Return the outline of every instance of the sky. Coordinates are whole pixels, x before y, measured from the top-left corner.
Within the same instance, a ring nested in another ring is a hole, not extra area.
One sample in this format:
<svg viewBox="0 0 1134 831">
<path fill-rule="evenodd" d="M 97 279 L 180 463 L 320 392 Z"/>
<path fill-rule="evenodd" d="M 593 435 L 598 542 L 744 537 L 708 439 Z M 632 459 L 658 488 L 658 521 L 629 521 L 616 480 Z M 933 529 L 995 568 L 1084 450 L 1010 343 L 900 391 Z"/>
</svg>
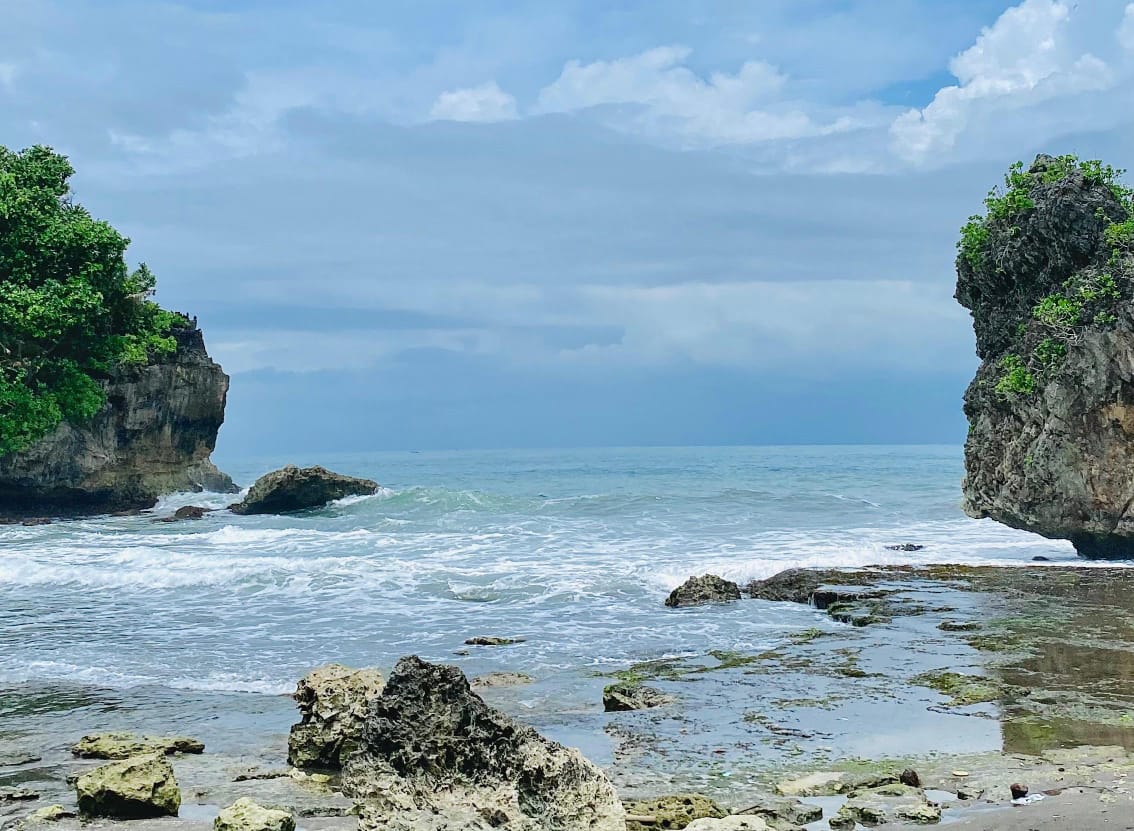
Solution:
<svg viewBox="0 0 1134 831">
<path fill-rule="evenodd" d="M 210 351 L 233 378 L 220 456 L 322 451 L 627 445 L 962 442 L 961 395 L 976 365 L 969 315 L 953 301 L 956 232 L 1012 161 L 1066 151 L 1134 167 L 1134 4 L 1119 0 L 702 0 L 448 0 L 0 0 L 0 142 L 12 148 L 45 143 L 72 157 L 75 199 L 131 237 L 131 261 L 145 261 L 158 276 L 160 303 L 198 316 Z"/>
</svg>

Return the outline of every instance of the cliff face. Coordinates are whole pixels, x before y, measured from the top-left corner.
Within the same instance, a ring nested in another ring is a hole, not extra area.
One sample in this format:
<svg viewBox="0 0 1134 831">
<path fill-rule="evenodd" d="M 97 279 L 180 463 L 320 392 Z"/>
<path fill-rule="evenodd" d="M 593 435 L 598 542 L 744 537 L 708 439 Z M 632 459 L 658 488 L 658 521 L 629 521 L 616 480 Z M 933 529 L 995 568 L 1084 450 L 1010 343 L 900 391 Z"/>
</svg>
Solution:
<svg viewBox="0 0 1134 831">
<path fill-rule="evenodd" d="M 183 490 L 235 491 L 232 481 L 209 461 L 223 419 L 229 378 L 207 354 L 200 330 L 174 331 L 179 347 L 169 359 L 137 369 L 124 370 L 106 383 L 107 403 L 91 422 L 80 426 L 63 423 L 45 438 L 23 451 L 0 458 L 0 514 L 14 515 L 95 513 L 151 507 L 162 494 Z"/>
<path fill-rule="evenodd" d="M 964 500 L 967 513 L 1051 537 L 1071 540 L 1082 556 L 1134 556 L 1134 328 L 1130 248 L 1123 235 L 1130 225 L 1129 194 L 1098 169 L 1041 156 L 1030 169 L 1010 175 L 1011 193 L 999 195 L 982 222 L 967 226 L 958 261 L 957 299 L 972 312 L 981 365 L 964 398 L 970 426 L 965 452 Z"/>
</svg>

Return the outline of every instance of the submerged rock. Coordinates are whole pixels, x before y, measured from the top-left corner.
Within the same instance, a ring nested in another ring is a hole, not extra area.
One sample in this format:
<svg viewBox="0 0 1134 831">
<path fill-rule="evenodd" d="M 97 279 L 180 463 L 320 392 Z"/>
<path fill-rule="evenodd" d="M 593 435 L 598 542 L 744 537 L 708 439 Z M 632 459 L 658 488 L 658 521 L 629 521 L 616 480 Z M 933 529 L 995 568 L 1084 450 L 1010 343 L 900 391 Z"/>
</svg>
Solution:
<svg viewBox="0 0 1134 831">
<path fill-rule="evenodd" d="M 303 468 L 290 465 L 260 477 L 252 486 L 242 501 L 229 506 L 231 512 L 239 514 L 277 514 L 294 512 L 323 506 L 333 501 L 350 496 L 371 495 L 377 492 L 379 485 L 374 481 L 335 473 L 319 466 Z"/>
<path fill-rule="evenodd" d="M 472 689 L 483 689 L 521 686 L 533 683 L 535 679 L 531 676 L 521 672 L 491 672 L 473 679 L 471 683 Z"/>
<path fill-rule="evenodd" d="M 495 636 L 478 636 L 469 638 L 464 641 L 465 645 L 482 646 L 502 646 L 513 645 L 525 642 L 524 638 L 503 637 Z"/>
<path fill-rule="evenodd" d="M 793 829 L 819 821 L 823 815 L 822 807 L 805 803 L 796 799 L 786 798 L 784 799 L 763 799 L 754 805 L 745 809 L 742 814 L 758 816 L 763 819 L 774 829 Z"/>
<path fill-rule="evenodd" d="M 203 519 L 205 515 L 215 510 L 199 506 L 183 506 L 175 511 L 173 515 L 160 518 L 155 521 L 167 523 L 188 520 L 198 520 Z"/>
<path fill-rule="evenodd" d="M 162 494 L 178 491 L 209 491 L 236 492 L 231 479 L 216 469 L 210 459 L 224 415 L 229 378 L 207 354 L 201 332 L 196 329 L 173 329 L 178 348 L 173 354 L 142 367 L 117 369 L 103 384 L 108 401 L 90 421 L 78 426 L 65 421 L 44 438 L 22 451 L 0 457 L 0 513 L 17 516 L 76 515 L 152 507 Z"/>
<path fill-rule="evenodd" d="M 34 801 L 40 799 L 40 793 L 23 787 L 0 787 L 0 802 Z"/>
<path fill-rule="evenodd" d="M 964 397 L 969 429 L 965 447 L 964 509 L 970 514 L 1049 537 L 1070 540 L 1082 556 L 1100 557 L 1134 556 L 1134 482 L 1128 474 L 1134 463 L 1134 319 L 1130 300 L 1134 292 L 1134 233 L 1130 201 L 1107 171 L 1069 159 L 1040 155 L 1029 168 L 1011 171 L 1007 193 L 991 201 L 988 217 L 974 219 L 964 230 L 957 263 L 957 300 L 971 312 L 981 364 Z"/>
<path fill-rule="evenodd" d="M 830 821 L 831 828 L 846 829 L 854 828 L 856 822 L 869 827 L 891 823 L 930 824 L 938 823 L 942 817 L 940 807 L 928 801 L 922 790 L 902 784 L 892 784 L 853 793 Z"/>
<path fill-rule="evenodd" d="M 623 803 L 628 816 L 650 817 L 653 821 L 648 823 L 627 820 L 626 825 L 627 831 L 648 831 L 652 829 L 683 829 L 695 820 L 705 818 L 724 818 L 728 812 L 712 800 L 698 794 L 679 794 Z"/>
<path fill-rule="evenodd" d="M 285 811 L 266 808 L 247 798 L 241 798 L 230 806 L 220 811 L 214 822 L 214 831 L 295 831 L 296 823 L 293 815 Z"/>
<path fill-rule="evenodd" d="M 608 712 L 649 709 L 667 705 L 674 702 L 674 698 L 654 688 L 630 682 L 622 682 L 605 686 L 603 693 L 604 710 Z"/>
<path fill-rule="evenodd" d="M 331 664 L 314 669 L 299 681 L 294 696 L 301 714 L 301 721 L 291 727 L 288 744 L 288 762 L 299 768 L 338 769 L 355 747 L 362 732 L 371 702 L 381 693 L 384 686 L 382 675 L 375 669 L 353 669 L 337 664 Z"/>
<path fill-rule="evenodd" d="M 163 755 L 148 755 L 115 762 L 99 767 L 79 777 L 76 784 L 79 811 L 85 815 L 122 819 L 139 819 L 178 814 L 181 801 L 181 794 L 170 763 Z"/>
<path fill-rule="evenodd" d="M 691 577 L 683 584 L 672 591 L 665 601 L 666 607 L 682 607 L 734 601 L 742 598 L 737 584 L 712 574 L 707 574 L 697 577 Z"/>
<path fill-rule="evenodd" d="M 456 667 L 430 664 L 412 656 L 399 660 L 382 694 L 374 701 L 358 752 L 350 757 L 344 772 L 344 791 L 358 801 L 360 831 L 472 830 L 502 827 L 517 831 L 625 831 L 625 813 L 613 787 L 604 774 L 577 751 L 552 742 L 488 706 L 471 689 L 462 672 Z"/>
<path fill-rule="evenodd" d="M 84 736 L 71 748 L 73 754 L 81 758 L 113 760 L 120 760 L 143 754 L 156 753 L 168 755 L 176 753 L 201 754 L 205 748 L 203 743 L 191 737 L 179 736 L 141 736 L 129 733 L 103 733 Z"/>
</svg>

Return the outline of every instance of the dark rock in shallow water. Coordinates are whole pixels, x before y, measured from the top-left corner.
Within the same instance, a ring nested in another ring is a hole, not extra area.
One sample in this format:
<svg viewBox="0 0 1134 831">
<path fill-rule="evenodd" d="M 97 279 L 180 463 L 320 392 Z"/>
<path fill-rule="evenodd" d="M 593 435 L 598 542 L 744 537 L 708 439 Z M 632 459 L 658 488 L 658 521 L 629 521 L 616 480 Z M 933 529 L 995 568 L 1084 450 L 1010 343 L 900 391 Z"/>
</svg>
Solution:
<svg viewBox="0 0 1134 831">
<path fill-rule="evenodd" d="M 336 663 L 314 669 L 299 681 L 294 696 L 301 714 L 301 721 L 291 727 L 288 743 L 288 763 L 299 768 L 338 769 L 356 746 L 363 731 L 367 714 L 372 703 L 382 691 L 384 684 L 381 674 L 375 669 L 352 669 Z"/>
<path fill-rule="evenodd" d="M 699 577 L 691 577 L 683 584 L 672 591 L 665 601 L 666 607 L 682 607 L 734 601 L 741 599 L 740 589 L 736 583 L 724 579 L 716 575 L 707 574 Z"/>
<path fill-rule="evenodd" d="M 604 710 L 608 712 L 627 711 L 650 709 L 671 704 L 674 698 L 654 688 L 633 683 L 621 682 L 605 686 L 603 693 Z"/>
<path fill-rule="evenodd" d="M 164 522 L 168 523 L 187 520 L 198 520 L 203 519 L 205 515 L 214 510 L 198 506 L 183 506 L 175 511 L 173 515 L 153 520 L 156 522 Z"/>
<path fill-rule="evenodd" d="M 160 495 L 176 491 L 237 491 L 230 479 L 215 468 L 210 459 L 223 418 L 229 378 L 208 355 L 199 329 L 174 330 L 178 350 L 169 357 L 142 367 L 117 370 L 104 384 L 108 401 L 90 421 L 80 426 L 65 422 L 26 450 L 0 457 L 0 512 L 17 518 L 92 514 L 153 507 Z"/>
<path fill-rule="evenodd" d="M 467 645 L 478 646 L 502 646 L 513 645 L 525 642 L 525 638 L 518 638 L 491 636 L 477 636 L 466 639 L 464 643 Z"/>
<path fill-rule="evenodd" d="M 379 486 L 375 481 L 338 474 L 319 466 L 301 468 L 290 465 L 279 470 L 268 473 L 257 480 L 241 502 L 229 506 L 231 511 L 238 514 L 277 514 L 294 512 L 323 506 L 333 501 L 350 496 L 371 495 L 377 492 Z"/>
<path fill-rule="evenodd" d="M 925 546 L 918 544 L 904 543 L 906 544 L 888 545 L 884 547 L 888 550 L 903 552 L 915 552 L 924 550 Z"/>
<path fill-rule="evenodd" d="M 956 298 L 971 311 L 981 364 L 964 397 L 969 429 L 965 447 L 964 509 L 972 516 L 994 520 L 1051 538 L 1069 539 L 1083 557 L 1134 557 L 1134 486 L 1128 473 L 1134 466 L 1134 260 L 1129 242 L 1109 231 L 1129 219 L 1129 207 L 1104 176 L 1042 154 L 1028 170 L 1013 174 L 1015 199 L 965 235 L 972 249 L 958 256 Z"/>
<path fill-rule="evenodd" d="M 351 756 L 344 772 L 344 791 L 358 802 L 360 831 L 419 831 L 423 829 L 485 829 L 496 827 L 525 831 L 586 829 L 590 831 L 625 831 L 625 813 L 614 789 L 602 771 L 573 750 L 552 742 L 486 705 L 470 688 L 465 677 L 457 667 L 429 664 L 414 656 L 399 660 L 383 692 L 373 704 L 358 752 Z"/>
</svg>

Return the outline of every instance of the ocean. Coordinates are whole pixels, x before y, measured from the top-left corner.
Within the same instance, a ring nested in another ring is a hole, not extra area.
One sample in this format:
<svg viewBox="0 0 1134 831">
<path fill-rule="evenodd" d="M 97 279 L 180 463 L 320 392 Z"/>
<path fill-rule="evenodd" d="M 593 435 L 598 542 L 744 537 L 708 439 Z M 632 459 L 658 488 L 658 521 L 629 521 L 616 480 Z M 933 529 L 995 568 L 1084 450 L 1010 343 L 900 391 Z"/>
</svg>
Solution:
<svg viewBox="0 0 1134 831">
<path fill-rule="evenodd" d="M 796 566 L 846 567 L 885 563 L 1026 563 L 1038 555 L 1064 562 L 1076 559 L 1071 546 L 964 516 L 960 506 L 961 448 L 953 446 L 842 446 L 614 449 L 375 453 L 299 459 L 382 482 L 377 496 L 345 500 L 313 513 L 279 517 L 239 517 L 220 510 L 199 521 L 153 522 L 187 503 L 222 508 L 234 497 L 210 494 L 171 495 L 151 515 L 97 518 L 32 527 L 0 526 L 0 688 L 11 702 L 4 728 L 15 733 L 34 734 L 48 717 L 61 733 L 98 724 L 206 731 L 214 741 L 236 743 L 233 731 L 283 731 L 294 712 L 284 697 L 308 669 L 329 661 L 388 668 L 405 653 L 461 664 L 470 675 L 496 670 L 523 671 L 541 680 L 517 704 L 542 713 L 592 712 L 595 675 L 658 657 L 764 649 L 788 632 L 829 623 L 807 607 L 749 603 L 672 612 L 662 606 L 666 593 L 691 575 L 712 572 L 740 582 Z M 242 485 L 290 459 L 220 460 Z M 522 647 L 467 648 L 464 639 L 478 634 L 524 638 Z M 56 702 L 63 689 L 80 698 L 75 707 L 34 709 L 36 694 Z M 903 542 L 925 546 L 915 554 L 886 549 Z M 561 737 L 570 740 L 572 727 L 560 717 Z"/>
</svg>

